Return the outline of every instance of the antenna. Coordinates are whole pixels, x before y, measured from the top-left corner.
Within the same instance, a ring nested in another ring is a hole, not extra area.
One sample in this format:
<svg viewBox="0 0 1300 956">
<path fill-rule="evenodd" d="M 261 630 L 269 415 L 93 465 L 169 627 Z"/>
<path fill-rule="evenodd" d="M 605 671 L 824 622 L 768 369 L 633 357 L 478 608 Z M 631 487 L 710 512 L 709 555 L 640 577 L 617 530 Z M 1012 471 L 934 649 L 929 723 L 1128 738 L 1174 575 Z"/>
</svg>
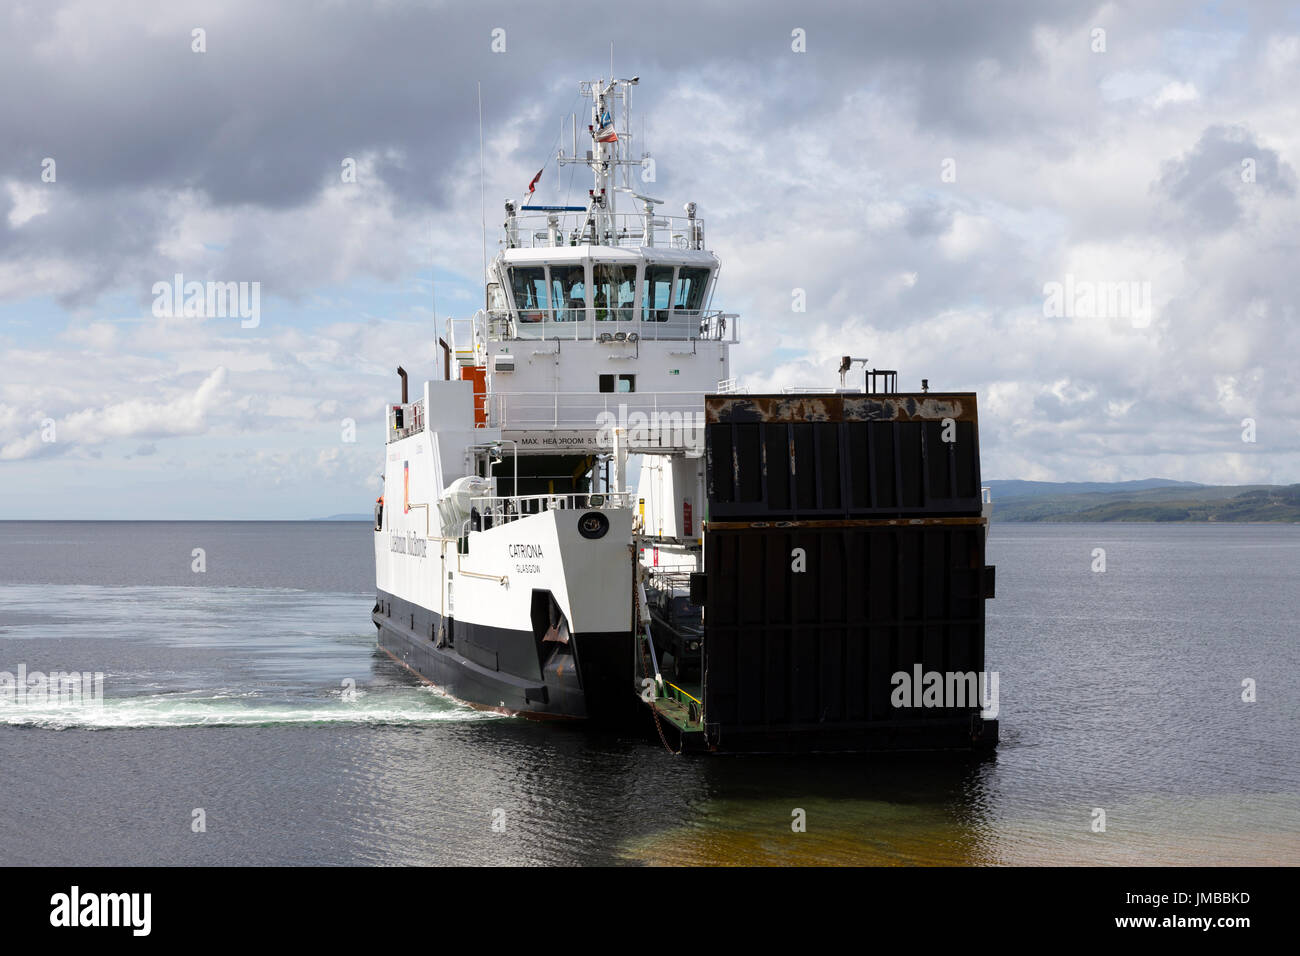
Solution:
<svg viewBox="0 0 1300 956">
<path fill-rule="evenodd" d="M 630 114 L 631 83 L 623 83 L 623 106 L 625 137 L 629 142 L 625 142 L 621 151 L 626 150 L 630 157 L 630 141 L 632 137 Z M 622 169 L 624 185 L 630 189 L 631 185 L 631 171 L 630 166 L 625 164 Z"/>
<path fill-rule="evenodd" d="M 478 81 L 478 106 L 480 149 L 480 183 L 483 277 L 485 287 L 485 311 L 490 307 L 487 288 L 486 225 L 485 198 L 485 173 L 483 135 L 482 112 L 481 81 Z"/>
</svg>

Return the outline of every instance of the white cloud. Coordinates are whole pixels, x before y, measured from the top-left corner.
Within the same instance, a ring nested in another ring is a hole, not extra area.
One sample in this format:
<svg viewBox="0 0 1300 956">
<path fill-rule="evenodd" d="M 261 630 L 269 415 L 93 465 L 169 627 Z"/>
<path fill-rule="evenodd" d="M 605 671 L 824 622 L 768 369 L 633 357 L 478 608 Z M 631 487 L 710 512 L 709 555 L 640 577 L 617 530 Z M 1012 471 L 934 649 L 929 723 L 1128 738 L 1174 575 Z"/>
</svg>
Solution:
<svg viewBox="0 0 1300 956">
<path fill-rule="evenodd" d="M 45 213 L 49 207 L 50 190 L 48 185 L 25 184 L 10 179 L 5 185 L 11 197 L 12 205 L 8 214 L 8 221 L 11 227 L 18 228 L 36 217 Z"/>
<path fill-rule="evenodd" d="M 227 374 L 224 368 L 218 367 L 209 374 L 193 392 L 180 394 L 168 400 L 159 401 L 137 398 L 74 412 L 58 423 L 66 439 L 85 444 L 94 444 L 113 438 L 158 438 L 202 433 L 206 425 L 207 416 L 220 398 Z"/>
<path fill-rule="evenodd" d="M 1175 81 L 1163 85 L 1148 101 L 1153 108 L 1158 109 L 1168 104 L 1188 102 L 1198 99 L 1200 95 L 1193 84 Z"/>
<path fill-rule="evenodd" d="M 834 14 L 843 28 L 804 58 L 758 54 L 770 24 L 758 17 L 644 76 L 637 96 L 660 179 L 647 190 L 674 208 L 695 199 L 724 266 L 716 304 L 743 314 L 732 368 L 753 388 L 836 383 L 838 356 L 849 352 L 900 372 L 902 386 L 979 390 L 986 475 L 1048 479 L 1173 476 L 1201 480 L 1294 480 L 1300 465 L 1300 417 L 1275 400 L 1300 389 L 1300 320 L 1293 252 L 1300 240 L 1300 202 L 1286 178 L 1300 154 L 1300 109 L 1290 82 L 1300 51 L 1293 25 L 1261 19 L 1248 32 L 1191 30 L 1172 7 L 1115 5 L 1036 23 L 1029 8 L 978 10 L 912 36 L 910 8 Z M 207 164 L 146 167 L 172 151 L 141 152 L 106 182 L 87 187 L 62 160 L 57 192 L 6 179 L 8 245 L 0 267 L 0 295 L 11 323 L 0 343 L 0 458 L 42 464 L 43 456 L 138 455 L 141 470 L 184 459 L 196 474 L 240 475 L 283 491 L 314 481 L 349 496 L 373 479 L 375 444 L 339 445 L 338 419 L 377 420 L 397 363 L 438 367 L 427 312 L 429 263 L 471 279 L 480 271 L 478 148 L 472 91 L 419 121 L 441 131 L 438 178 L 423 182 L 430 142 L 416 135 L 409 115 L 373 121 L 350 97 L 314 113 L 310 84 L 317 59 L 339 70 L 349 52 L 315 36 L 313 58 L 289 62 L 284 93 L 225 112 L 208 144 L 222 159 L 257 159 L 221 177 Z M 554 94 L 554 59 L 509 108 L 487 98 L 489 230 L 505 195 L 517 198 L 549 148 L 573 90 Z M 147 311 L 149 286 L 179 270 L 189 278 L 263 282 L 263 326 L 247 333 L 234 322 L 130 315 L 123 298 Z M 102 63 L 98 32 L 165 39 L 190 19 L 131 7 L 119 23 L 88 5 L 49 15 L 33 49 L 38 65 Z M 1152 323 L 1043 316 L 1043 284 L 1070 275 L 1088 282 L 1149 282 Z M 241 185 L 272 166 L 305 178 L 310 189 L 294 202 Z M 84 81 L 71 79 L 70 94 L 40 105 L 45 115 L 83 117 Z M 67 326 L 47 328 L 21 304 L 33 299 L 65 301 Z M 473 310 L 478 290 L 439 286 L 439 314 Z M 1260 419 L 1259 446 L 1243 450 L 1236 426 L 1248 414 Z M 322 131 L 305 156 L 273 130 Z M 1258 183 L 1242 182 L 1237 152 L 1249 148 L 1260 161 Z M 138 140 L 156 120 L 113 113 L 112 120 Z M 140 76 L 120 76 L 127 108 L 144 101 Z M 262 14 L 232 4 L 220 21 L 233 29 Z M 358 184 L 335 179 L 343 155 L 358 159 Z M 1108 25 L 1108 52 L 1090 52 L 1088 29 Z M 39 439 L 44 417 L 59 423 L 55 448 Z M 807 291 L 808 312 L 791 312 L 792 289 Z M 355 75 L 357 103 L 365 99 L 370 72 Z M 944 159 L 956 160 L 956 182 L 940 180 Z M 387 98 L 402 91 L 382 77 L 377 88 Z M 365 39 L 399 42 L 381 26 Z M 512 67 L 532 53 L 512 44 Z M 555 192 L 552 164 L 542 186 Z"/>
</svg>

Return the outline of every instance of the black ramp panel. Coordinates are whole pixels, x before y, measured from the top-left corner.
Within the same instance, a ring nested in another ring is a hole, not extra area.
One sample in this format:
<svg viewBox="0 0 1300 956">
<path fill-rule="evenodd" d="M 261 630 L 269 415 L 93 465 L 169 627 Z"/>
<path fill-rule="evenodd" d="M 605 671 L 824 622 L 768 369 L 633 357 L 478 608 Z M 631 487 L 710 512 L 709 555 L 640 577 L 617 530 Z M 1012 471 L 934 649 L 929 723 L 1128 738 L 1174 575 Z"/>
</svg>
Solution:
<svg viewBox="0 0 1300 956">
<path fill-rule="evenodd" d="M 706 396 L 706 468 L 711 519 L 766 518 L 798 519 L 980 514 L 979 467 L 976 402 L 973 393 L 928 394 L 872 399 L 856 396 Z"/>
<path fill-rule="evenodd" d="M 894 707 L 894 674 L 980 672 L 984 661 L 984 598 L 991 595 L 992 575 L 985 561 L 975 396 L 970 394 L 706 396 L 706 468 L 708 495 L 704 540 L 706 589 L 703 653 L 703 707 L 707 742 L 721 749 L 890 749 L 914 746 L 970 746 L 978 726 L 978 702 L 962 707 Z"/>
<path fill-rule="evenodd" d="M 978 708 L 895 708 L 891 702 L 895 672 L 979 672 L 983 666 L 984 617 L 979 570 L 983 561 L 983 528 L 978 525 L 874 525 L 839 527 L 753 527 L 708 529 L 705 568 L 710 580 L 703 655 L 705 720 L 714 741 L 724 747 L 739 736 L 773 739 L 785 734 L 814 734 L 831 728 L 846 731 L 950 720 L 965 728 Z M 806 559 L 805 571 L 793 570 Z"/>
</svg>

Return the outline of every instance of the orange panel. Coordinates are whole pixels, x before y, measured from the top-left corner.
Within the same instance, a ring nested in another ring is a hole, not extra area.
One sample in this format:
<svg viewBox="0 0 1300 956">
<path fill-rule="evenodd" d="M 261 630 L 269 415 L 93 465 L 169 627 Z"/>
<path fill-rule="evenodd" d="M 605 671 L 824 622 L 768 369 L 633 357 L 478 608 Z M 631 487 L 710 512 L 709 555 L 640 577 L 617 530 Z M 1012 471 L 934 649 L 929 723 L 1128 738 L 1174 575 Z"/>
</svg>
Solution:
<svg viewBox="0 0 1300 956">
<path fill-rule="evenodd" d="M 461 379 L 473 381 L 475 427 L 485 427 L 487 421 L 486 398 L 486 367 L 466 366 L 461 368 Z"/>
</svg>

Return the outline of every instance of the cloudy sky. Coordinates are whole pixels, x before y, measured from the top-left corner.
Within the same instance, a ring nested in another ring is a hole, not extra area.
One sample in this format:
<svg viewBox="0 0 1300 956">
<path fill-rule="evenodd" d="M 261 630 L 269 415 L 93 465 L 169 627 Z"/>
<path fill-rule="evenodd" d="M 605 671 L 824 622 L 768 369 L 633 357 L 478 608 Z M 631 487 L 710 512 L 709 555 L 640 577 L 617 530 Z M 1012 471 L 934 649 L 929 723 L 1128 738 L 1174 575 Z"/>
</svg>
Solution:
<svg viewBox="0 0 1300 956">
<path fill-rule="evenodd" d="M 1300 291 L 1300 7 L 1293 3 L 875 2 L 858 6 L 806 2 L 598 4 L 372 2 L 10 2 L 0 17 L 0 518 L 298 518 L 368 510 L 378 490 L 384 402 L 395 396 L 397 363 L 421 379 L 438 375 L 434 314 L 469 316 L 482 296 L 477 84 L 482 83 L 489 225 L 546 162 L 539 197 L 560 202 L 587 189 L 551 160 L 561 118 L 578 107 L 577 82 L 606 75 L 613 42 L 618 76 L 639 75 L 634 131 L 657 164 L 654 191 L 673 207 L 696 200 L 724 269 L 715 304 L 743 315 L 732 367 L 749 391 L 835 383 L 838 355 L 850 353 L 900 371 L 900 384 L 979 392 L 984 477 L 1064 480 L 1168 477 L 1214 483 L 1300 482 L 1298 295 Z M 260 282 L 260 320 L 154 316 L 154 283 L 193 280 Z M 351 158 L 357 182 L 341 181 Z"/>
</svg>

